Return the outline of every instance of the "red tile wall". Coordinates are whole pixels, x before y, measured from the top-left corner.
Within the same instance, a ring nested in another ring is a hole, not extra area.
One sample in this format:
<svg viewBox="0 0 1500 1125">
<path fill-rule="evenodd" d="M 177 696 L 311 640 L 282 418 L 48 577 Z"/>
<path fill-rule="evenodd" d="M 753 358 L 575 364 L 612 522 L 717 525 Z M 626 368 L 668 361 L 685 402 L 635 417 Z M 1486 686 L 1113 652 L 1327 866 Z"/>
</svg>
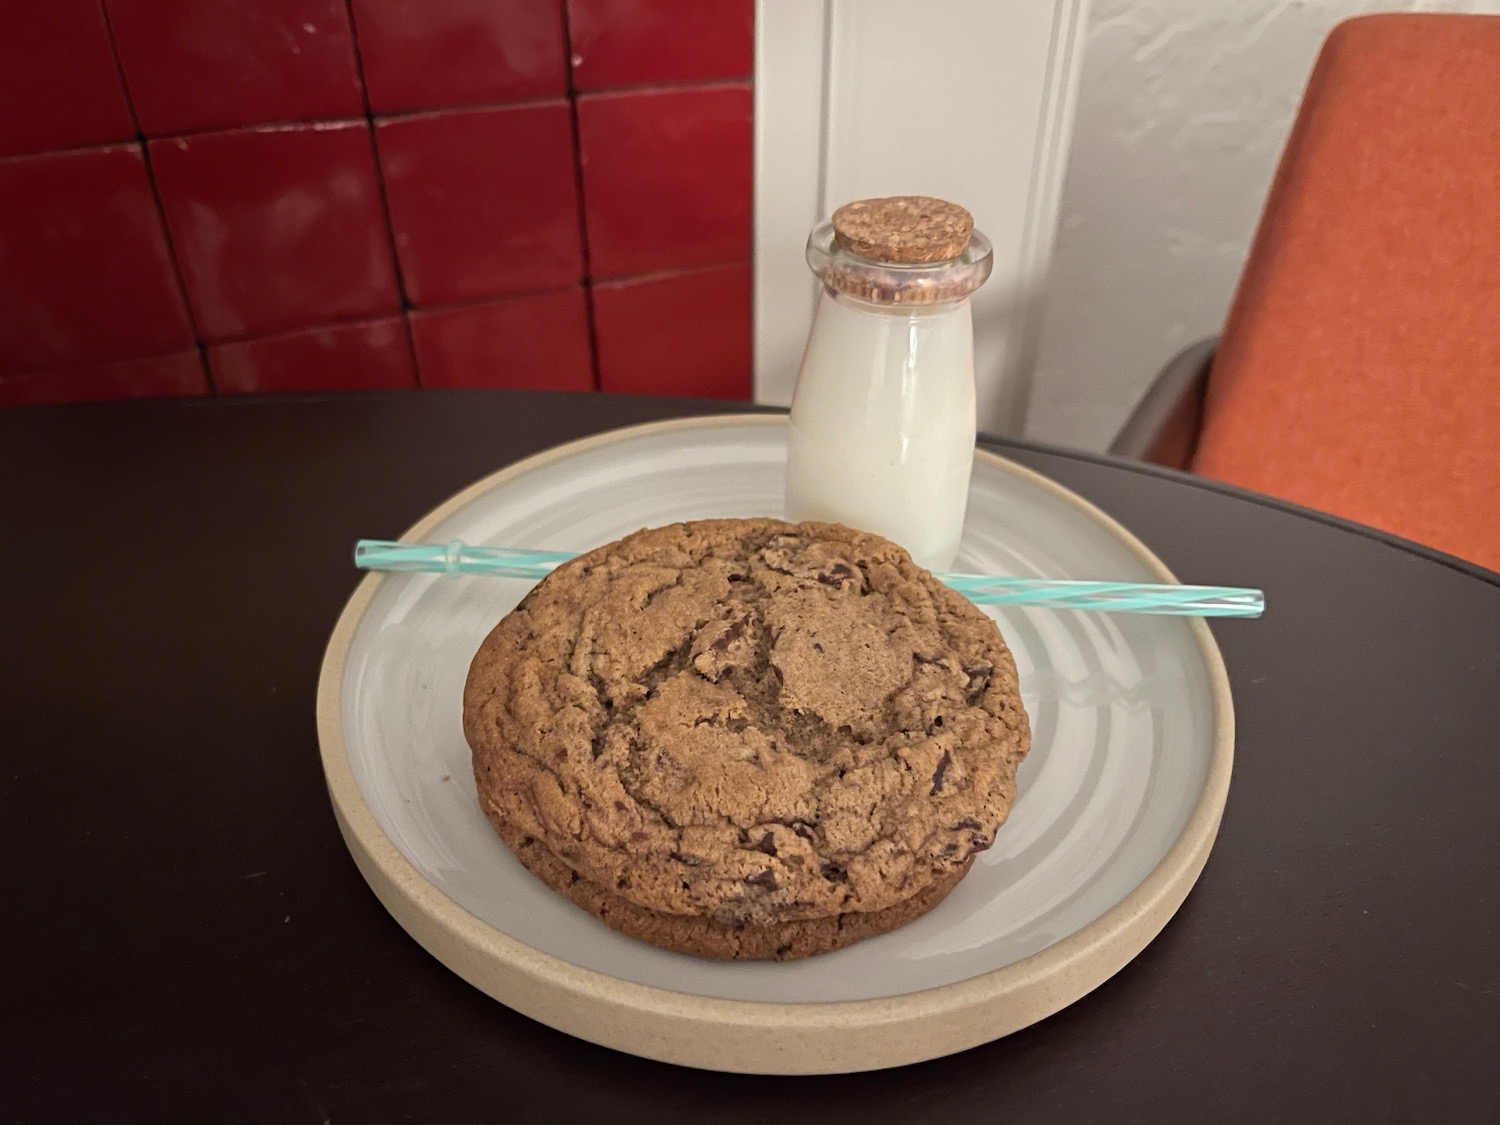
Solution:
<svg viewBox="0 0 1500 1125">
<path fill-rule="evenodd" d="M 18 4 L 0 39 L 0 406 L 174 395 L 241 394 L 399 387 L 524 387 L 749 398 L 753 0 L 50 0 Z"/>
</svg>

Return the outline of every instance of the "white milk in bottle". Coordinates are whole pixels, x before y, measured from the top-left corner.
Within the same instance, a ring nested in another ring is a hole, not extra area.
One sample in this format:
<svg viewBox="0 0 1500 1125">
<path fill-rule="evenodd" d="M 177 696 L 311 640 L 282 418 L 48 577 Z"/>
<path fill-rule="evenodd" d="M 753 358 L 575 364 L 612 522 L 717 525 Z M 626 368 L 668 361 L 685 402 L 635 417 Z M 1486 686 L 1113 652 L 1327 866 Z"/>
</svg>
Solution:
<svg viewBox="0 0 1500 1125">
<path fill-rule="evenodd" d="M 962 207 L 927 197 L 892 197 L 848 204 L 810 235 L 806 258 L 824 284 L 793 398 L 786 492 L 787 519 L 836 522 L 885 536 L 905 547 L 919 564 L 937 572 L 951 568 L 960 543 L 975 446 L 975 397 L 970 296 L 991 273 L 991 248 Z"/>
</svg>

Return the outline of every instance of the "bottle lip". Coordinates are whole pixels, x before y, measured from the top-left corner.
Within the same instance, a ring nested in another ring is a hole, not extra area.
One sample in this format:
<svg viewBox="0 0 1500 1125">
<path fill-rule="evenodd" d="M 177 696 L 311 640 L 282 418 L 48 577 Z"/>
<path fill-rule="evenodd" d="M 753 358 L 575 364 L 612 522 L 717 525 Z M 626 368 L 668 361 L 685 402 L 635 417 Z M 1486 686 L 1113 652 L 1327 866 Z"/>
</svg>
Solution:
<svg viewBox="0 0 1500 1125">
<path fill-rule="evenodd" d="M 897 306 L 924 305 L 956 300 L 969 296 L 987 280 L 993 269 L 993 251 L 989 241 L 979 230 L 973 230 L 966 249 L 955 258 L 929 263 L 889 263 L 860 257 L 837 242 L 832 221 L 826 221 L 813 230 L 808 239 L 805 255 L 809 266 L 824 284 L 834 290 L 877 304 Z"/>
</svg>

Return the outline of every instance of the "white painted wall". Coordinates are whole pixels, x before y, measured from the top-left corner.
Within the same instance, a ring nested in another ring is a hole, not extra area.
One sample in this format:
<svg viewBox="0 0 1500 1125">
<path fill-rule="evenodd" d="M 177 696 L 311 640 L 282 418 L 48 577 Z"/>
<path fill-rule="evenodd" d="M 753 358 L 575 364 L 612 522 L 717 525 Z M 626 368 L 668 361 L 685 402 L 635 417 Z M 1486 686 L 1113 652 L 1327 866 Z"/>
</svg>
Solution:
<svg viewBox="0 0 1500 1125">
<path fill-rule="evenodd" d="M 1078 94 L 1073 149 L 1066 175 L 1026 430 L 1028 436 L 1096 449 L 1105 448 L 1159 367 L 1186 343 L 1219 332 L 1281 150 L 1320 44 L 1333 25 L 1348 16 L 1381 9 L 1500 12 L 1500 0 L 1417 3 L 1371 0 L 1093 0 Z"/>
</svg>

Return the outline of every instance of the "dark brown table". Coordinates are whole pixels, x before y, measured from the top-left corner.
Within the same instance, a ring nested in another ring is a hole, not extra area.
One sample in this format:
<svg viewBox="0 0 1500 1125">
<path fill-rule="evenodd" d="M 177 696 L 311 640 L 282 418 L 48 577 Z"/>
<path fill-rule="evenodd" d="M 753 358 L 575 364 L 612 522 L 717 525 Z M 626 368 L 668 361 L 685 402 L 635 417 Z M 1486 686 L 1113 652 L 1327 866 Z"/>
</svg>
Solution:
<svg viewBox="0 0 1500 1125">
<path fill-rule="evenodd" d="M 1263 586 L 1271 608 L 1264 620 L 1215 625 L 1234 689 L 1240 740 L 1223 832 L 1199 885 L 1164 933 L 1110 983 L 1043 1024 L 965 1054 L 900 1070 L 829 1078 L 732 1077 L 651 1063 L 574 1040 L 511 1012 L 450 974 L 403 933 L 366 888 L 342 845 L 323 788 L 312 715 L 322 645 L 357 578 L 348 558 L 356 536 L 395 537 L 427 510 L 479 476 L 553 443 L 624 423 L 723 409 L 711 403 L 560 395 L 462 392 L 146 403 L 0 412 L 0 633 L 7 657 L 0 683 L 0 1121 L 680 1123 L 684 1122 L 1497 1121 L 1500 1110 L 1500 577 L 1381 535 L 1170 472 L 1021 444 L 999 448 L 1092 499 L 1140 534 L 1185 580 Z"/>
</svg>

